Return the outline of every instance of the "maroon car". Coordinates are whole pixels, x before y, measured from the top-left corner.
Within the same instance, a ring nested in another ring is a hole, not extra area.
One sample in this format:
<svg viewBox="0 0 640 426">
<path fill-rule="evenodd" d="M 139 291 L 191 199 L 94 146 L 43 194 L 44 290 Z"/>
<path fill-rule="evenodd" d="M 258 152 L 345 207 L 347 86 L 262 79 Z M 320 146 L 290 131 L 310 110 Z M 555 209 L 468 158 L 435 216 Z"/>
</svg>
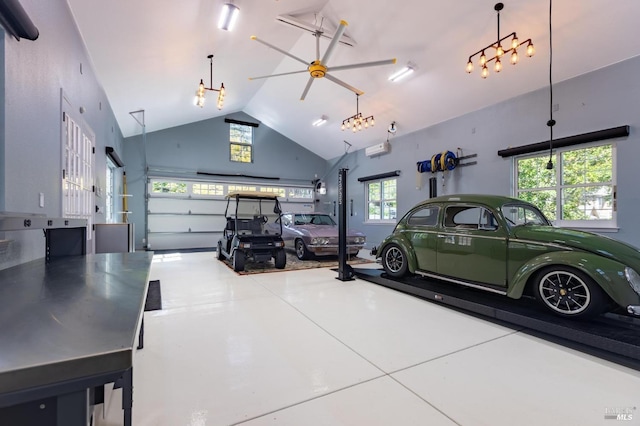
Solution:
<svg viewBox="0 0 640 426">
<path fill-rule="evenodd" d="M 338 255 L 338 226 L 330 215 L 323 213 L 297 213 L 289 212 L 281 214 L 282 230 L 282 237 L 285 242 L 285 247 L 294 249 L 298 258 L 302 260 L 315 256 Z M 354 256 L 362 249 L 366 239 L 365 235 L 361 232 L 349 229 L 347 233 L 347 254 Z"/>
</svg>

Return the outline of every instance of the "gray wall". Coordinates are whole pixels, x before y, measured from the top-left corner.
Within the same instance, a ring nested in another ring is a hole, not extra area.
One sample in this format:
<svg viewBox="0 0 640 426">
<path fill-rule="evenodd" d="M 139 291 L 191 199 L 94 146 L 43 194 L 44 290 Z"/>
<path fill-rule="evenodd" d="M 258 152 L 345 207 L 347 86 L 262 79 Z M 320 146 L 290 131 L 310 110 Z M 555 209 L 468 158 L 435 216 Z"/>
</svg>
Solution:
<svg viewBox="0 0 640 426">
<path fill-rule="evenodd" d="M 103 185 L 105 178 L 105 146 L 109 145 L 122 153 L 122 136 L 104 92 L 95 75 L 81 37 L 65 0 L 21 0 L 21 4 L 41 33 L 36 41 L 22 40 L 18 41 L 2 32 L 1 49 L 3 68 L 0 72 L 2 102 L 0 124 L 0 211 L 43 214 L 52 217 L 61 217 L 62 194 L 61 179 L 61 90 L 72 103 L 72 109 L 95 133 L 96 156 L 95 169 L 96 183 Z M 12 240 L 8 250 L 0 254 L 0 268 L 45 256 L 42 230 L 0 233 L 0 239 Z M 39 193 L 44 193 L 45 207 L 39 208 Z M 104 200 L 96 197 L 96 204 L 104 210 Z M 94 220 L 99 222 L 104 220 L 99 213 Z M 84 114 L 79 113 L 80 106 L 85 108 Z"/>
<path fill-rule="evenodd" d="M 428 178 L 433 176 L 429 173 L 422 174 L 423 184 L 420 189 L 416 189 L 416 161 L 430 159 L 434 153 L 462 148 L 464 154 L 477 154 L 478 165 L 458 168 L 446 174 L 438 173 L 438 195 L 461 193 L 482 193 L 512 195 L 513 183 L 513 159 L 504 159 L 497 155 L 497 150 L 548 140 L 549 88 L 533 92 L 407 135 L 402 135 L 402 119 L 398 116 L 398 134 L 391 139 L 392 152 L 379 157 L 367 158 L 362 150 L 349 154 L 338 167 L 349 168 L 347 197 L 354 200 L 355 215 L 349 218 L 349 226 L 364 231 L 368 238 L 368 247 L 376 245 L 393 230 L 393 225 L 364 225 L 364 184 L 358 182 L 357 178 L 401 169 L 401 175 L 398 179 L 398 215 L 402 215 L 415 204 L 429 197 Z M 618 232 L 606 232 L 609 236 L 640 247 L 640 227 L 637 220 L 640 209 L 640 193 L 638 165 L 640 153 L 640 56 L 554 85 L 554 103 L 560 107 L 554 114 L 557 123 L 554 129 L 554 139 L 624 125 L 631 125 L 630 136 L 617 142 L 617 216 Z M 336 198 L 337 170 L 328 177 L 328 192 L 320 204 L 328 208 Z"/>
<path fill-rule="evenodd" d="M 146 162 L 150 170 L 150 175 L 170 177 L 174 176 L 184 178 L 208 178 L 205 176 L 198 176 L 197 172 L 270 177 L 277 177 L 281 180 L 264 182 L 287 184 L 310 184 L 315 177 L 323 175 L 327 167 L 327 161 L 263 124 L 254 129 L 253 149 L 254 153 L 254 162 L 250 164 L 237 163 L 229 161 L 229 124 L 224 122 L 224 117 L 254 123 L 259 123 L 256 119 L 242 112 L 235 112 L 228 115 L 146 134 L 146 144 L 143 145 L 143 134 L 125 139 L 124 144 L 127 189 L 133 196 L 129 201 L 130 221 L 135 223 L 137 248 L 143 248 L 145 219 L 144 210 L 144 198 L 146 190 L 144 171 L 144 155 L 146 150 Z M 216 178 L 227 180 L 235 180 L 232 178 Z"/>
</svg>

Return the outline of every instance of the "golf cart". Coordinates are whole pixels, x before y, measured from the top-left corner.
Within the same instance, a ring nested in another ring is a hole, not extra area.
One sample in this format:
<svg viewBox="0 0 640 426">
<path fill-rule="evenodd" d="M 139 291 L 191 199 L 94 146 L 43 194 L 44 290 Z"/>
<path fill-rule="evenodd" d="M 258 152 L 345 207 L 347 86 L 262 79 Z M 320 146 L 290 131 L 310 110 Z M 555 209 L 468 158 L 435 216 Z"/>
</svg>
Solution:
<svg viewBox="0 0 640 426">
<path fill-rule="evenodd" d="M 286 264 L 286 257 L 282 235 L 282 227 L 278 219 L 281 212 L 280 204 L 276 194 L 246 191 L 238 191 L 227 194 L 227 204 L 225 212 L 226 224 L 222 238 L 218 240 L 217 251 L 218 260 L 230 259 L 235 271 L 244 271 L 247 259 L 256 262 L 269 262 L 273 257 L 276 268 L 283 269 Z"/>
</svg>

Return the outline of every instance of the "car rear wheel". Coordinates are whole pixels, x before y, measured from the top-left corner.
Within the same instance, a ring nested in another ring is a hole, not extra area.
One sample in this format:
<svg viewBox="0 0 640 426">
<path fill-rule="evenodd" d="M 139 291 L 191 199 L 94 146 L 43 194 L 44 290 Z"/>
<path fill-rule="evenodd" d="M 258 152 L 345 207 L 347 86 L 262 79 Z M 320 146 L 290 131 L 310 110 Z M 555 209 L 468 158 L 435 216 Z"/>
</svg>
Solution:
<svg viewBox="0 0 640 426">
<path fill-rule="evenodd" d="M 310 253 L 306 247 L 305 243 L 300 239 L 297 239 L 295 243 L 295 250 L 297 257 L 301 260 L 305 260 L 310 258 Z"/>
<path fill-rule="evenodd" d="M 603 312 L 606 300 L 606 296 L 603 291 L 593 280 L 583 273 L 572 268 L 561 266 L 546 268 L 539 272 L 536 277 L 534 290 L 536 298 L 547 308 L 560 316 L 576 318 L 590 318 L 598 315 Z"/>
<path fill-rule="evenodd" d="M 274 260 L 275 268 L 280 269 L 284 269 L 286 265 L 286 254 L 284 250 L 285 249 L 280 249 L 275 252 Z"/>
<path fill-rule="evenodd" d="M 407 272 L 408 268 L 407 261 L 407 257 L 399 246 L 395 244 L 391 244 L 384 249 L 382 256 L 382 264 L 384 269 L 387 274 L 393 277 L 403 277 Z"/>
<path fill-rule="evenodd" d="M 245 253 L 239 250 L 236 250 L 233 255 L 233 267 L 234 271 L 239 272 L 244 270 L 246 257 L 245 258 Z"/>
</svg>

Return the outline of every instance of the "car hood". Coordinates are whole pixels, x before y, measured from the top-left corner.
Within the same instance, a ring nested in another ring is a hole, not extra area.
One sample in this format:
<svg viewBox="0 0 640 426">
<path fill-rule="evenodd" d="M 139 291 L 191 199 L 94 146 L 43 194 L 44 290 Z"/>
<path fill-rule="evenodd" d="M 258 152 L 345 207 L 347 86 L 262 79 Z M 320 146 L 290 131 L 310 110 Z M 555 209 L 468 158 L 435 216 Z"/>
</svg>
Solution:
<svg viewBox="0 0 640 426">
<path fill-rule="evenodd" d="M 298 225 L 293 228 L 304 232 L 313 237 L 333 237 L 338 236 L 339 231 L 338 226 L 324 225 L 308 225 Z M 365 236 L 364 233 L 351 229 L 347 230 L 347 237 Z"/>
<path fill-rule="evenodd" d="M 638 272 L 640 272 L 640 249 L 617 240 L 590 232 L 574 230 L 565 228 L 557 228 L 549 226 L 538 226 L 526 225 L 514 227 L 512 230 L 515 237 L 519 239 L 552 243 L 570 247 L 600 255 L 617 261 L 632 267 Z"/>
</svg>

